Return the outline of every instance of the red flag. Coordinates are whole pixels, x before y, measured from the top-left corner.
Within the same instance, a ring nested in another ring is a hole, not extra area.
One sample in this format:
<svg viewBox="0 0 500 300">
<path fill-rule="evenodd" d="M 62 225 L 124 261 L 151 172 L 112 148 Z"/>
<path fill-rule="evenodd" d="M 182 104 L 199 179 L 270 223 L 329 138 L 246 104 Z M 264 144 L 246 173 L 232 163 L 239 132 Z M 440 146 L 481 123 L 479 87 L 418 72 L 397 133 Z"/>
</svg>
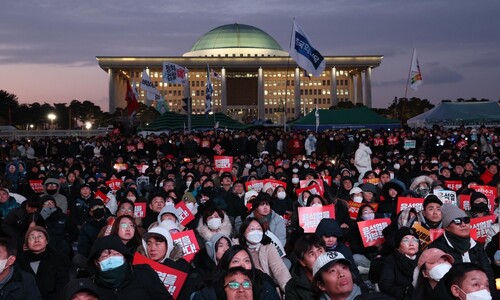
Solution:
<svg viewBox="0 0 500 300">
<path fill-rule="evenodd" d="M 127 103 L 127 109 L 129 117 L 131 115 L 139 109 L 139 104 L 136 97 L 135 93 L 134 93 L 130 83 L 128 79 L 127 80 L 127 90 L 125 98 L 125 100 Z"/>
</svg>

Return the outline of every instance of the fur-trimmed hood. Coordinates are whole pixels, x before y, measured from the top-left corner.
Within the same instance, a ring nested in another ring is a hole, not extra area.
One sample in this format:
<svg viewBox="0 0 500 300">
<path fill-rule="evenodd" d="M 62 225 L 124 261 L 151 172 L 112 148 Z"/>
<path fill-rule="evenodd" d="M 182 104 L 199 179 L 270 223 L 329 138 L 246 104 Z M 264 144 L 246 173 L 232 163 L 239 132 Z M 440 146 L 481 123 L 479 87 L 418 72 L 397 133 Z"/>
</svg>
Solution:
<svg viewBox="0 0 500 300">
<path fill-rule="evenodd" d="M 207 225 L 203 223 L 203 219 L 201 217 L 199 220 L 197 228 L 197 231 L 199 234 L 204 240 L 206 242 L 210 240 L 214 234 L 218 233 L 222 233 L 222 234 L 227 236 L 230 237 L 232 232 L 232 226 L 230 222 L 229 217 L 225 212 L 224 214 L 220 228 L 216 231 L 215 232 L 209 229 Z"/>
<path fill-rule="evenodd" d="M 413 180 L 413 181 L 410 186 L 410 190 L 415 191 L 415 190 L 421 182 L 422 183 L 426 182 L 431 190 L 432 182 L 433 182 L 432 178 L 426 175 L 422 175 L 417 177 Z"/>
</svg>

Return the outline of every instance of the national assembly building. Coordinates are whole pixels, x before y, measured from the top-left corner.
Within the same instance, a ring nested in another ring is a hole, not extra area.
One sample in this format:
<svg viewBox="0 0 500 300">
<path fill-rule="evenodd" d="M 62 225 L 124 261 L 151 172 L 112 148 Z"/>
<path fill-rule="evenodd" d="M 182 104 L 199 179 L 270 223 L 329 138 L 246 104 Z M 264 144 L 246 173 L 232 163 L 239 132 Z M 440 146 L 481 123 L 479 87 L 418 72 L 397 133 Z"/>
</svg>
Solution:
<svg viewBox="0 0 500 300">
<path fill-rule="evenodd" d="M 139 90 L 143 70 L 147 69 L 154 84 L 163 96 L 171 112 L 186 113 L 182 108 L 185 91 L 182 84 L 163 83 L 162 72 L 163 62 L 173 63 L 187 68 L 192 105 L 192 114 L 203 114 L 205 110 L 205 95 L 207 76 L 207 65 L 220 75 L 220 79 L 210 78 L 213 85 L 212 112 L 221 112 L 236 120 L 248 123 L 256 119 L 271 120 L 276 123 L 306 114 L 316 108 L 325 109 L 344 101 L 363 104 L 368 107 L 372 107 L 371 78 L 372 69 L 379 66 L 383 57 L 379 55 L 353 56 L 327 56 L 323 53 L 326 64 L 326 68 L 319 77 L 309 77 L 282 48 L 273 37 L 256 27 L 242 24 L 229 24 L 212 29 L 197 40 L 189 51 L 180 56 L 152 57 L 140 57 L 96 56 L 99 66 L 109 75 L 109 109 L 112 113 L 118 108 L 127 107 L 125 99 L 127 79 L 137 84 L 140 102 L 147 103 L 146 93 Z"/>
</svg>

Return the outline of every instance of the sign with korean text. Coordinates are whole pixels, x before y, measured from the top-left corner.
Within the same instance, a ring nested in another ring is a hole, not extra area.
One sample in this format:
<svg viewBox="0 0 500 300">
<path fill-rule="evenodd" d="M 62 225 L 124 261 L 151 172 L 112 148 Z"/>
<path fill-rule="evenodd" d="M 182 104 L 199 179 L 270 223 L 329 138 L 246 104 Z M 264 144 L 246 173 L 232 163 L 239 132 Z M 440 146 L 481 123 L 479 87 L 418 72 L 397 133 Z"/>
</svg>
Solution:
<svg viewBox="0 0 500 300">
<path fill-rule="evenodd" d="M 359 210 L 361 206 L 367 205 L 367 203 L 359 203 L 352 201 L 348 201 L 348 211 L 351 218 L 351 219 L 355 220 L 357 218 Z M 370 203 L 369 205 L 372 207 L 375 212 L 377 211 L 378 207 L 378 203 Z"/>
<path fill-rule="evenodd" d="M 264 185 L 268 183 L 270 183 L 272 185 L 273 189 L 276 189 L 276 187 L 281 186 L 285 188 L 285 190 L 287 186 L 286 182 L 281 181 L 279 180 L 269 179 L 265 179 L 264 181 Z"/>
<path fill-rule="evenodd" d="M 229 171 L 229 173 L 232 169 L 233 163 L 233 157 L 231 156 L 214 156 L 214 169 L 217 171 Z"/>
<path fill-rule="evenodd" d="M 260 192 L 262 189 L 264 185 L 264 180 L 255 180 L 251 181 L 245 182 L 245 185 L 246 191 L 251 191 Z"/>
<path fill-rule="evenodd" d="M 364 180 L 363 178 L 363 183 L 370 183 L 376 185 L 380 183 L 380 179 L 378 178 L 365 178 Z"/>
<path fill-rule="evenodd" d="M 115 163 L 113 167 L 117 172 L 119 172 L 123 170 L 127 170 L 128 168 L 128 164 L 124 163 Z"/>
<path fill-rule="evenodd" d="M 144 218 L 146 214 L 146 203 L 140 203 L 136 202 L 135 204 L 134 202 L 134 217 L 139 218 Z"/>
<path fill-rule="evenodd" d="M 490 204 L 494 203 L 494 201 L 497 196 L 497 188 L 495 187 L 483 185 L 475 185 L 471 186 L 471 188 L 478 192 L 480 192 L 484 194 L 487 198 L 488 199 L 488 203 Z"/>
<path fill-rule="evenodd" d="M 300 180 L 300 184 L 299 182 L 300 188 L 305 188 L 311 185 L 311 183 L 315 184 L 319 186 L 319 195 L 323 196 L 324 192 L 323 180 L 317 180 L 314 179 L 310 180 Z"/>
<path fill-rule="evenodd" d="M 197 252 L 199 252 L 200 248 L 199 246 L 193 230 L 187 230 L 189 231 L 184 231 L 172 234 L 172 238 L 174 243 L 180 246 L 183 252 L 183 257 L 186 261 L 191 262 Z"/>
<path fill-rule="evenodd" d="M 221 146 L 220 144 L 216 144 L 213 148 L 213 149 L 218 155 L 222 155 L 225 151 Z"/>
<path fill-rule="evenodd" d="M 455 191 L 459 190 L 462 186 L 462 181 L 460 180 L 446 180 L 444 181 L 446 188 L 453 190 L 454 191 Z"/>
<path fill-rule="evenodd" d="M 458 201 L 457 199 L 456 192 L 451 190 L 434 190 L 433 192 L 443 203 L 450 203 L 458 206 Z"/>
<path fill-rule="evenodd" d="M 162 72 L 163 82 L 167 83 L 176 84 L 186 85 L 187 83 L 187 75 L 188 71 L 187 68 L 181 66 L 173 63 L 167 62 L 163 62 L 163 68 Z"/>
<path fill-rule="evenodd" d="M 466 145 L 467 147 L 467 141 L 462 139 L 462 141 L 461 139 L 458 143 L 457 141 L 456 147 L 459 149 L 461 149 L 465 147 Z"/>
<path fill-rule="evenodd" d="M 332 204 L 330 205 L 314 207 L 298 207 L 299 221 L 299 226 L 303 228 L 305 233 L 314 233 L 317 226 L 323 218 L 335 218 L 335 212 L 334 205 Z"/>
<path fill-rule="evenodd" d="M 437 239 L 444 234 L 445 229 L 430 229 L 430 240 L 431 242 Z"/>
<path fill-rule="evenodd" d="M 184 201 L 180 201 L 175 207 L 177 213 L 176 214 L 179 221 L 181 225 L 185 226 L 190 223 L 194 219 L 194 215 L 192 213 L 187 207 Z"/>
<path fill-rule="evenodd" d="M 171 294 L 174 299 L 177 299 L 180 291 L 187 277 L 187 273 L 181 271 L 164 265 L 156 262 L 136 252 L 133 259 L 133 265 L 146 264 L 150 265 L 153 270 L 155 270 L 159 277 L 159 278 L 164 285 L 167 291 Z"/>
<path fill-rule="evenodd" d="M 269 230 L 265 233 L 271 240 L 271 242 L 275 247 L 280 257 L 284 257 L 286 254 L 286 253 L 283 246 L 281 241 L 271 232 Z"/>
<path fill-rule="evenodd" d="M 416 147 L 416 140 L 405 140 L 404 143 L 404 148 L 407 149 L 415 149 Z"/>
<path fill-rule="evenodd" d="M 490 215 L 492 216 L 487 216 L 475 218 L 471 218 L 471 223 L 470 221 L 471 229 L 476 229 L 476 240 L 480 243 L 484 243 L 486 239 L 487 233 L 487 229 L 490 228 L 495 221 L 496 216 L 494 215 Z"/>
<path fill-rule="evenodd" d="M 321 190 L 318 184 L 313 184 L 313 185 L 302 188 L 297 189 L 295 190 L 297 195 L 299 195 L 303 193 L 305 191 L 309 191 L 311 194 L 316 195 L 321 195 Z"/>
<path fill-rule="evenodd" d="M 44 192 L 43 184 L 43 180 L 30 180 L 28 181 L 31 188 L 35 193 L 39 194 Z"/>
<path fill-rule="evenodd" d="M 459 204 L 460 202 L 459 208 L 465 211 L 469 211 L 470 209 L 470 201 L 471 195 L 467 195 L 461 194 L 463 195 L 459 195 Z"/>
<path fill-rule="evenodd" d="M 415 231 L 416 233 L 419 237 L 421 248 L 422 250 L 426 248 L 430 243 L 431 242 L 430 237 L 430 231 L 426 228 L 422 226 L 419 222 L 415 222 L 412 227 Z"/>
<path fill-rule="evenodd" d="M 358 225 L 362 240 L 365 247 L 377 246 L 384 242 L 384 237 L 382 232 L 391 222 L 390 218 L 385 218 L 381 219 L 377 219 L 366 221 L 362 221 L 358 222 Z"/>
<path fill-rule="evenodd" d="M 120 189 L 123 182 L 123 180 L 119 179 L 112 179 L 108 181 L 106 181 L 106 185 L 114 192 L 115 192 Z"/>
<path fill-rule="evenodd" d="M 388 145 L 397 145 L 399 143 L 398 138 L 399 137 L 393 136 L 391 137 L 390 135 L 387 139 L 388 143 Z"/>
<path fill-rule="evenodd" d="M 424 198 L 420 198 L 402 197 L 398 197 L 397 212 L 398 213 L 410 207 L 411 207 L 415 208 L 417 212 L 422 210 L 423 206 Z"/>
</svg>

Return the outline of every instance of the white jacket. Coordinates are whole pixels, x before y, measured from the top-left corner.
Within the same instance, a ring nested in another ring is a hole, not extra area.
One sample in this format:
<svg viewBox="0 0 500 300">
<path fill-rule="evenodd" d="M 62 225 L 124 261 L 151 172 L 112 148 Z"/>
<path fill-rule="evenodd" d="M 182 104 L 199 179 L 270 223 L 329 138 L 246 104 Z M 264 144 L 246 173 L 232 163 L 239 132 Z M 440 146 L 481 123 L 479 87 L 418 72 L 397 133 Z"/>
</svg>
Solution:
<svg viewBox="0 0 500 300">
<path fill-rule="evenodd" d="M 364 144 L 363 143 L 359 143 L 359 148 L 356 150 L 355 155 L 355 163 L 354 161 L 355 166 L 359 172 L 360 174 L 359 178 L 361 183 L 363 177 L 366 172 L 372 170 L 371 159 L 370 154 L 371 156 L 372 152 L 370 148 Z"/>
</svg>

